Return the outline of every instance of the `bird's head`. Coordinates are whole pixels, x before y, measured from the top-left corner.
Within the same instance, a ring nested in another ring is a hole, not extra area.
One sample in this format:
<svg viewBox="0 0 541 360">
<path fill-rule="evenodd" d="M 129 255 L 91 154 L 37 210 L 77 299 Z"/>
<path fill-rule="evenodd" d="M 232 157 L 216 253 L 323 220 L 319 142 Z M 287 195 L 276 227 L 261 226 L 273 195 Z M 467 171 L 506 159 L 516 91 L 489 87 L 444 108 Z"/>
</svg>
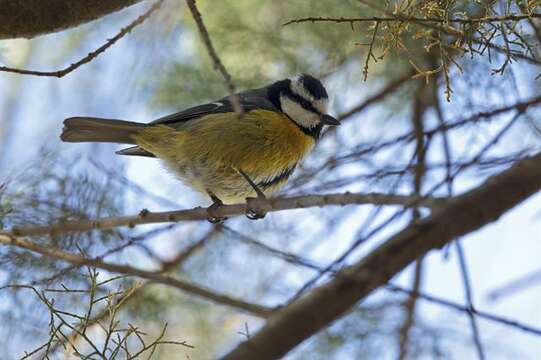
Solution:
<svg viewBox="0 0 541 360">
<path fill-rule="evenodd" d="M 269 87 L 269 97 L 272 102 L 304 131 L 318 137 L 323 125 L 340 125 L 339 121 L 327 114 L 328 100 L 328 95 L 326 90 L 321 81 L 310 75 L 302 74 L 297 76 L 276 82 Z"/>
</svg>

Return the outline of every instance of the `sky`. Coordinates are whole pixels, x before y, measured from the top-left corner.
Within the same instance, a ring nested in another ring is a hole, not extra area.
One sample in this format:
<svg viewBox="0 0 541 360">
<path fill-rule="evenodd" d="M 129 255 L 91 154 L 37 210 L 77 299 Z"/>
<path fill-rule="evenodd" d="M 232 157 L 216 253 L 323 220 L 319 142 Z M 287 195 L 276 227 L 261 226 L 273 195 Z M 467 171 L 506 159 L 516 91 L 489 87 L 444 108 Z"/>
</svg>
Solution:
<svg viewBox="0 0 541 360">
<path fill-rule="evenodd" d="M 149 72 L 158 71 L 151 61 L 141 61 L 132 56 L 139 51 L 153 51 L 152 42 L 135 31 L 136 41 L 121 41 L 97 60 L 61 80 L 53 79 L 22 78 L 16 107 L 11 115 L 15 130 L 10 139 L 8 152 L 0 158 L 3 178 L 31 163 L 46 146 L 68 155 L 83 152 L 109 166 L 124 166 L 127 178 L 152 192 L 171 199 L 183 208 L 208 205 L 208 201 L 177 181 L 155 159 L 137 158 L 122 158 L 111 156 L 115 146 L 109 145 L 102 146 L 61 143 L 56 134 L 60 134 L 63 118 L 81 115 L 99 116 L 145 122 L 164 115 L 161 110 L 152 106 L 149 95 L 153 85 Z M 505 215 L 497 221 L 461 239 L 466 255 L 476 308 L 541 328 L 541 281 L 496 301 L 489 300 L 488 294 L 503 285 L 541 268 L 541 194 L 537 194 Z M 537 359 L 541 357 L 541 338 L 485 320 L 478 320 L 482 340 L 486 347 L 489 359 Z M 464 304 L 464 291 L 454 250 L 447 259 L 441 251 L 431 251 L 425 260 L 425 275 L 422 289 L 426 293 Z M 467 317 L 421 300 L 419 311 L 427 322 L 459 330 L 458 341 L 450 340 L 451 359 L 472 359 L 476 356 L 469 337 L 470 330 Z M 49 66 L 56 67 L 58 54 L 48 52 L 52 43 L 64 41 L 61 34 L 45 36 L 32 44 L 34 50 L 27 66 L 35 68 Z M 352 234 L 345 224 L 338 234 L 310 254 L 319 260 L 331 260 L 332 256 L 347 246 Z M 346 108 L 357 103 L 359 96 L 367 96 L 373 89 L 365 87 L 355 93 L 342 91 L 348 86 L 344 79 L 336 79 L 331 86 L 331 96 L 342 95 L 340 107 Z M 75 58 L 85 54 L 110 35 L 113 27 L 103 26 L 81 42 L 69 56 Z M 2 59 L 14 64 L 24 56 L 27 41 L 2 41 Z M 136 214 L 138 207 L 147 206 L 152 210 L 162 210 L 158 205 L 133 195 L 128 197 L 126 209 Z M 0 73 L 0 96 L 4 97 L 15 76 Z M 411 266 L 393 281 L 407 287 L 411 284 Z M 458 193 L 471 187 L 478 181 L 456 182 Z M 157 238 L 156 249 L 166 254 L 169 250 L 167 241 L 162 245 Z M 533 89 L 519 86 L 521 96 L 527 98 Z M 465 138 L 455 143 L 466 151 L 468 144 Z M 170 39 L 167 44 L 178 50 L 178 40 Z M 387 236 L 399 230 L 397 226 L 386 230 Z M 509 101 L 508 94 L 501 94 L 501 102 Z M 141 7 L 136 7 L 129 13 L 136 14 Z M 477 97 L 478 102 L 493 101 Z M 291 281 L 296 281 L 296 274 L 291 274 Z M 365 207 L 361 211 L 366 214 L 370 207 Z M 377 116 L 368 112 L 365 116 Z M 370 246 L 382 241 L 383 237 Z"/>
</svg>

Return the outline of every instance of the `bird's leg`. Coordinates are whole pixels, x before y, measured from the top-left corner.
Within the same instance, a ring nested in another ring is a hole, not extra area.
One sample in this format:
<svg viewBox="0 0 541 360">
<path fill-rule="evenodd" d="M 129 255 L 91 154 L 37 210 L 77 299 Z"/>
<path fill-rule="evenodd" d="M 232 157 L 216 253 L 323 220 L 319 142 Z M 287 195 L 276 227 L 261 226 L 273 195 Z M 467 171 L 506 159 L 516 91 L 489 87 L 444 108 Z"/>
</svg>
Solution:
<svg viewBox="0 0 541 360">
<path fill-rule="evenodd" d="M 210 197 L 213 202 L 207 209 L 207 213 L 208 215 L 207 220 L 212 223 L 214 224 L 218 224 L 223 222 L 228 218 L 226 217 L 220 216 L 216 214 L 218 208 L 222 206 L 223 204 L 222 200 L 221 200 L 215 195 L 211 192 L 207 191 Z"/>
<path fill-rule="evenodd" d="M 255 198 L 251 197 L 247 197 L 246 200 L 247 205 L 246 208 L 246 215 L 249 219 L 254 220 L 261 219 L 265 217 L 267 212 L 270 208 L 270 205 L 265 195 L 261 189 L 255 184 L 245 172 L 240 169 L 235 169 L 249 184 L 253 189 L 258 197 Z"/>
</svg>

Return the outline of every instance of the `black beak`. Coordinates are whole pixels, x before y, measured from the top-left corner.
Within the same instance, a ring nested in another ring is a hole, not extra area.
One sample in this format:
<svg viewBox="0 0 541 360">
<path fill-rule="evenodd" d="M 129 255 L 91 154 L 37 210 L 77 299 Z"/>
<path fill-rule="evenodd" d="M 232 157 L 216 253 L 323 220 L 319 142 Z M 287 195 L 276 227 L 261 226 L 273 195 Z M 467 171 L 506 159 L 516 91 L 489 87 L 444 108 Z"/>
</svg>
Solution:
<svg viewBox="0 0 541 360">
<path fill-rule="evenodd" d="M 335 118 L 327 114 L 323 114 L 320 118 L 321 123 L 322 123 L 326 125 L 331 125 L 336 126 L 340 125 L 340 122 Z"/>
</svg>

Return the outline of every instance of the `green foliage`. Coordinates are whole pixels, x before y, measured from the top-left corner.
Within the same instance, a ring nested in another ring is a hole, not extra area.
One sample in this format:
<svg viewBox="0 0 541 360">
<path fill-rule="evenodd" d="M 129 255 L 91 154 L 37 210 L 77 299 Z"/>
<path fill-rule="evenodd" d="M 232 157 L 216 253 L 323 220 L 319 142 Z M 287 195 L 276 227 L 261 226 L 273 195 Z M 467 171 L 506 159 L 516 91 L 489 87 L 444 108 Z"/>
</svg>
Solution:
<svg viewBox="0 0 541 360">
<path fill-rule="evenodd" d="M 418 77 L 429 78 L 441 73 L 446 84 L 444 91 L 449 101 L 452 92 L 451 81 L 453 66 L 462 71 L 461 58 L 474 56 L 487 57 L 494 61 L 493 74 L 501 74 L 516 57 L 534 58 L 538 52 L 537 40 L 531 36 L 531 29 L 520 20 L 494 21 L 489 19 L 510 14 L 533 14 L 539 5 L 538 1 L 524 1 L 507 0 L 501 10 L 494 2 L 454 0 L 406 1 L 402 0 L 381 2 L 373 1 L 276 1 L 262 2 L 254 0 L 229 1 L 202 1 L 199 6 L 216 49 L 239 89 L 259 86 L 299 72 L 307 72 L 322 77 L 345 69 L 348 64 L 355 63 L 360 70 L 357 75 L 350 76 L 356 83 L 362 74 L 366 81 L 368 74 L 390 77 L 409 68 Z M 220 75 L 213 69 L 206 50 L 199 39 L 189 12 L 182 12 L 184 46 L 179 60 L 167 69 L 162 79 L 163 85 L 156 94 L 156 104 L 176 109 L 224 96 L 227 92 Z M 294 19 L 310 19 L 300 24 L 283 24 Z M 320 18 L 333 19 L 337 21 L 318 23 Z M 468 19 L 484 19 L 489 20 L 469 23 Z M 417 19 L 436 19 L 433 21 L 421 21 Z"/>
<path fill-rule="evenodd" d="M 359 9 L 358 2 L 351 0 L 337 2 L 327 1 L 287 1 L 228 0 L 219 2 L 209 1 L 197 2 L 219 56 L 235 81 L 235 85 L 240 89 L 256 87 L 299 72 L 307 72 L 319 76 L 324 76 L 333 72 L 351 58 L 352 54 L 359 59 L 359 51 L 355 50 L 355 42 L 358 42 L 359 33 L 346 26 L 333 27 L 315 26 L 308 31 L 304 31 L 291 27 L 284 27 L 283 23 L 290 18 L 323 13 L 343 16 Z M 157 104 L 178 108 L 205 100 L 209 100 L 223 97 L 228 92 L 219 74 L 213 69 L 206 50 L 200 41 L 191 15 L 186 11 L 182 11 L 180 21 L 185 25 L 181 36 L 183 43 L 182 57 L 177 63 L 173 62 L 163 76 L 163 86 L 156 95 Z"/>
</svg>

